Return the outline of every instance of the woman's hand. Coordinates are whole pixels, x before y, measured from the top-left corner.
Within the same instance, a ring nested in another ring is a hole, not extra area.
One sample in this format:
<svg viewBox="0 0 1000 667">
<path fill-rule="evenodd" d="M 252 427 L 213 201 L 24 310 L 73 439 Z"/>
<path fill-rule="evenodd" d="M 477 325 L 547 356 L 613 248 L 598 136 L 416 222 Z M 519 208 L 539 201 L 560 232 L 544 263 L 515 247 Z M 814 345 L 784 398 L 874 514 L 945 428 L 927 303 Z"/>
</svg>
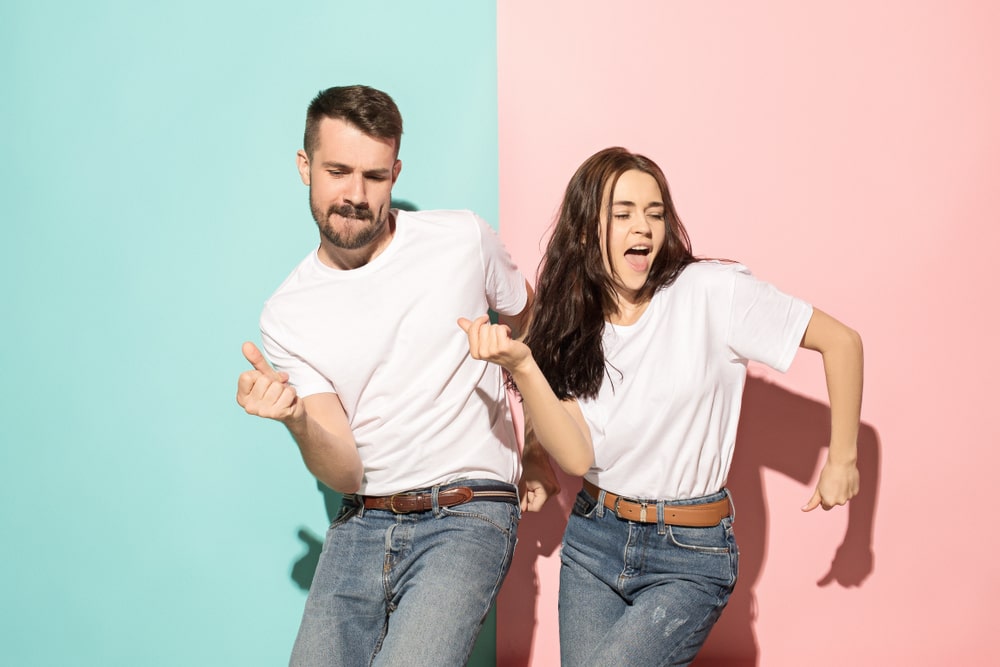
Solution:
<svg viewBox="0 0 1000 667">
<path fill-rule="evenodd" d="M 500 324 L 491 324 L 488 317 L 484 315 L 479 317 L 472 321 L 465 318 L 459 318 L 458 324 L 468 336 L 470 353 L 473 358 L 498 364 L 514 374 L 519 366 L 531 359 L 531 353 L 528 347 L 519 341 L 511 337 L 511 331 L 508 326 Z"/>
<path fill-rule="evenodd" d="M 802 511 L 811 511 L 820 505 L 825 510 L 829 510 L 835 506 L 844 505 L 859 492 L 859 473 L 855 463 L 838 463 L 828 460 L 821 472 L 819 481 L 813 495 L 807 504 L 802 507 Z"/>
</svg>

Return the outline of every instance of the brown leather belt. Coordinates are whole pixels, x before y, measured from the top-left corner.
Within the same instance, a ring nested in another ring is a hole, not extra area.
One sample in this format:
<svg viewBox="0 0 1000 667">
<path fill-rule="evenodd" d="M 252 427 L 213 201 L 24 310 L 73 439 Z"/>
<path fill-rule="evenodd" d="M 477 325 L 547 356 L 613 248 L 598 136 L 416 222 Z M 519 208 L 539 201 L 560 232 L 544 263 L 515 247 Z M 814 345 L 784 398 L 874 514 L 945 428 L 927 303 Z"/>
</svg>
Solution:
<svg viewBox="0 0 1000 667">
<path fill-rule="evenodd" d="M 688 527 L 709 527 L 717 525 L 721 520 L 731 515 L 731 505 L 728 497 L 710 503 L 687 505 L 664 504 L 663 510 L 664 524 Z M 604 506 L 614 512 L 618 518 L 636 522 L 657 523 L 657 502 L 653 502 L 628 499 L 605 491 Z M 583 488 L 593 497 L 598 500 L 601 489 L 584 479 Z"/>
<path fill-rule="evenodd" d="M 427 511 L 433 509 L 433 496 L 431 490 L 407 492 L 386 496 L 362 496 L 364 508 L 390 511 L 399 514 Z M 462 504 L 475 499 L 479 500 L 502 501 L 517 503 L 518 499 L 517 493 L 513 490 L 502 488 L 478 488 L 474 489 L 466 486 L 459 486 L 442 489 L 438 492 L 438 507 L 450 507 Z"/>
</svg>

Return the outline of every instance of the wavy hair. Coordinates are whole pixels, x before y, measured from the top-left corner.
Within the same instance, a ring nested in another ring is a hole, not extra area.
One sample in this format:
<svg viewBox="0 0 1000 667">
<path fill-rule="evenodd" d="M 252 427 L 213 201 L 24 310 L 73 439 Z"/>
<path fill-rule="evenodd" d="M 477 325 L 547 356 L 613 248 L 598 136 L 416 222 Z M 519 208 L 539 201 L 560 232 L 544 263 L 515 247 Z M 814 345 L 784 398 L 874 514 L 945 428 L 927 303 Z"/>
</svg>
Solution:
<svg viewBox="0 0 1000 667">
<path fill-rule="evenodd" d="M 649 300 L 657 290 L 671 284 L 687 265 L 697 260 L 692 254 L 690 239 L 675 210 L 664 173 L 653 160 L 614 146 L 592 155 L 578 168 L 567 186 L 554 228 L 541 263 L 531 321 L 525 342 L 558 398 L 595 398 L 607 373 L 602 338 L 606 320 L 618 311 L 614 276 L 606 267 L 599 239 L 602 215 L 610 221 L 613 196 L 604 201 L 606 189 L 612 193 L 621 175 L 632 169 L 651 175 L 659 186 L 665 210 L 666 233 L 663 245 L 653 261 L 645 284 L 638 292 L 639 300 Z M 609 247 L 611 225 L 607 225 L 604 246 Z"/>
</svg>

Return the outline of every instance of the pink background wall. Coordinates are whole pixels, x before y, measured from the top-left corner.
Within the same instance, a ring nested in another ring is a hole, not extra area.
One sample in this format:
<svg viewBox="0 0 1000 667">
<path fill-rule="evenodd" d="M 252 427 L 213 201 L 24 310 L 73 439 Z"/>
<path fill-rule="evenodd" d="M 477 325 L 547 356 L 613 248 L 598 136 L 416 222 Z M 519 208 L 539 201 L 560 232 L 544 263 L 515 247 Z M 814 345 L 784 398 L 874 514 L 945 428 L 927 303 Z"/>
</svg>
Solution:
<svg viewBox="0 0 1000 667">
<path fill-rule="evenodd" d="M 697 664 L 827 665 L 896 663 L 913 665 L 982 664 L 995 660 L 994 604 L 1000 591 L 994 556 L 998 542 L 992 523 L 998 502 L 991 491 L 999 457 L 996 271 L 1000 256 L 1000 42 L 1000 7 L 991 2 L 887 1 L 709 3 L 503 0 L 498 4 L 500 175 L 501 231 L 520 264 L 531 274 L 540 256 L 540 241 L 574 167 L 599 148 L 620 144 L 654 158 L 664 168 L 697 254 L 740 259 L 761 276 L 823 308 L 858 329 L 864 337 L 867 357 L 862 462 L 864 492 L 848 510 L 802 514 L 824 452 L 826 410 L 821 360 L 804 350 L 786 376 L 756 368 L 748 392 L 733 475 L 743 570 L 736 595 Z M 566 479 L 562 496 L 523 524 L 517 559 L 499 606 L 499 665 L 557 665 L 556 597 L 560 532 L 578 481 Z"/>
</svg>

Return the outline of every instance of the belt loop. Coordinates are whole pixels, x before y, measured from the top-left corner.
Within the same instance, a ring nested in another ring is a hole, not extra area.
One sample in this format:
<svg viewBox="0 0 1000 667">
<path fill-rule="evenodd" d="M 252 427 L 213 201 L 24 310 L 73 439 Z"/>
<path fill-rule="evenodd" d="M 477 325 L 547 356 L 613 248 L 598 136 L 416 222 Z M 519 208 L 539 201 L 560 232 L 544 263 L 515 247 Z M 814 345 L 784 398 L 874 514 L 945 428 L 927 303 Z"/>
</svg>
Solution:
<svg viewBox="0 0 1000 667">
<path fill-rule="evenodd" d="M 597 499 L 597 512 L 596 516 L 599 518 L 603 518 L 604 515 L 605 505 L 606 492 L 602 487 L 599 491 L 599 496 Z"/>
<path fill-rule="evenodd" d="M 661 499 L 656 501 L 657 531 L 658 535 L 665 535 L 667 531 L 664 516 L 664 500 Z"/>
<path fill-rule="evenodd" d="M 436 485 L 431 489 L 432 505 L 432 511 L 434 516 L 436 517 L 440 515 L 439 497 L 440 485 Z"/>
<path fill-rule="evenodd" d="M 730 507 L 731 513 L 731 519 L 732 523 L 735 523 L 736 513 L 735 503 L 734 502 L 730 490 L 726 487 L 724 487 L 725 494 L 729 500 Z"/>
</svg>

